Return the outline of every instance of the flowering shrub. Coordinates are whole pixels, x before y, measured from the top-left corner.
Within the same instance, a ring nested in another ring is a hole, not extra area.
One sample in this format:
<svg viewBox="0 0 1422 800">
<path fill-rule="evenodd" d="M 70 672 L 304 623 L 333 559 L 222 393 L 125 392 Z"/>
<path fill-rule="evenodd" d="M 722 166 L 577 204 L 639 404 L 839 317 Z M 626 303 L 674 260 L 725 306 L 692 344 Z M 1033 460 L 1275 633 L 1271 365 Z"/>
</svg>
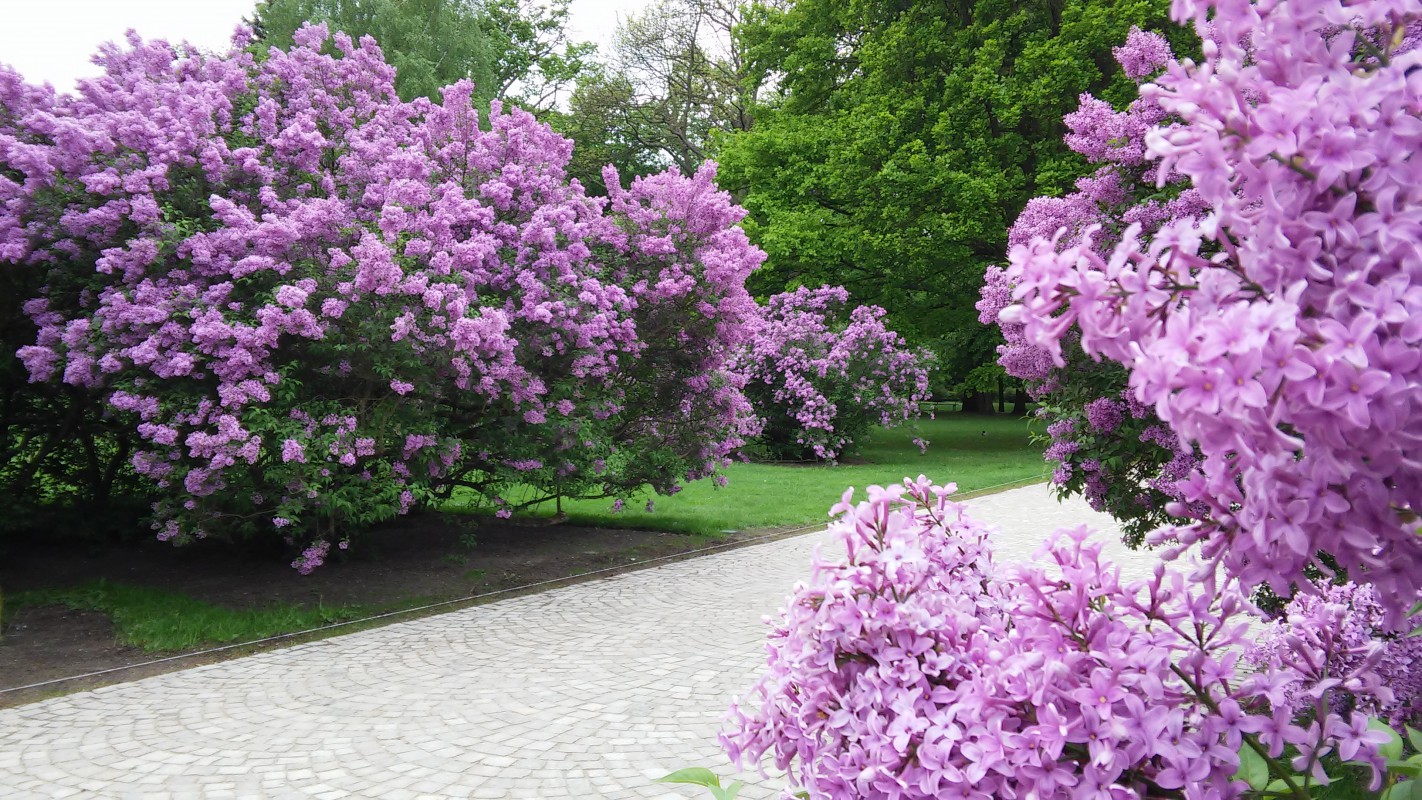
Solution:
<svg viewBox="0 0 1422 800">
<path fill-rule="evenodd" d="M 1231 4 L 1176 0 L 1173 13 L 1206 33 L 1204 64 L 1171 64 L 1141 95 L 1178 122 L 1146 130 L 1143 140 L 1158 184 L 1177 172 L 1188 179 L 1203 215 L 1170 218 L 1151 231 L 1151 220 L 1111 216 L 1104 227 L 1087 226 L 1072 244 L 1062 232 L 1013 247 L 1007 274 L 1019 303 L 1000 315 L 1062 367 L 1065 333 L 1075 325 L 1081 350 L 1127 368 L 1131 392 L 1203 458 L 1176 487 L 1183 501 L 1171 510 L 1201 519 L 1170 533 L 1250 584 L 1266 583 L 1284 595 L 1322 551 L 1332 554 L 1353 580 L 1374 584 L 1392 625 L 1402 620 L 1422 584 L 1422 546 L 1416 510 L 1422 502 L 1422 466 L 1415 458 L 1422 403 L 1422 294 L 1415 281 L 1422 252 L 1422 198 L 1415 155 L 1422 146 L 1417 9 L 1388 2 Z"/>
<path fill-rule="evenodd" d="M 1109 363 L 1053 422 L 1058 460 L 1069 464 L 1083 431 L 1114 432 L 1149 408 L 1195 462 L 1173 483 L 1170 515 L 1198 520 L 1171 533 L 1206 558 L 1188 578 L 1159 565 L 1152 579 L 1124 587 L 1083 529 L 1055 533 L 1044 549 L 1053 565 L 993 566 L 986 533 L 924 478 L 833 509 L 846 560 L 817 560 L 810 583 L 798 588 L 771 636 L 768 673 L 733 711 L 723 742 L 737 763 L 759 765 L 766 753 L 813 797 L 1309 797 L 1352 764 L 1370 768 L 1372 790 L 1405 797 L 1418 789 L 1419 755 L 1404 761 L 1401 739 L 1365 712 L 1410 719 L 1417 675 L 1409 642 L 1389 634 L 1408 620 L 1421 582 L 1416 447 L 1421 292 L 1411 282 L 1422 255 L 1415 154 L 1422 134 L 1417 10 L 1385 2 L 1228 4 L 1175 0 L 1173 13 L 1205 36 L 1203 64 L 1171 63 L 1131 110 L 1120 113 L 1087 100 L 1070 124 L 1076 148 L 1107 165 L 1069 198 L 1028 207 L 1008 270 L 995 276 L 981 308 L 1004 322 L 1004 361 L 1049 391 L 1083 380 L 1073 349 Z M 1254 674 L 1236 673 L 1246 632 L 1242 587 L 1302 583 L 1324 551 L 1370 588 L 1313 589 L 1254 652 Z M 1145 76 L 1166 56 L 1157 41 L 1135 34 L 1120 61 L 1134 77 Z M 1162 192 L 1153 198 L 1120 181 L 1126 168 Z M 1111 391 L 1113 369 L 1124 370 L 1130 393 Z"/>
<path fill-rule="evenodd" d="M 1339 641 L 1296 642 L 1289 655 L 1248 678 L 1235 673 L 1247 604 L 1234 582 L 1206 572 L 1196 581 L 1158 566 L 1153 579 L 1125 586 L 1084 527 L 1056 532 L 1044 548 L 1050 564 L 995 565 L 989 531 L 948 498 L 953 490 L 920 478 L 896 488 L 870 487 L 867 501 L 851 505 L 852 490 L 835 507 L 831 532 L 844 550 L 843 558 L 817 557 L 809 583 L 797 588 L 770 637 L 768 671 L 747 697 L 732 708 L 722 742 L 741 766 L 759 765 L 765 753 L 813 798 L 1070 797 L 1229 797 L 1278 779 L 1281 793 L 1306 795 L 1319 757 L 1335 749 L 1344 759 L 1368 763 L 1378 779 L 1384 766 L 1376 748 L 1383 740 L 1361 713 L 1340 714 L 1323 704 L 1311 728 L 1294 724 L 1292 706 L 1268 703 L 1285 685 L 1319 691 L 1333 685 L 1386 700 L 1388 692 L 1368 663 L 1336 669 Z M 1242 753 L 1266 772 L 1237 777 Z M 1288 744 L 1299 754 L 1288 768 L 1278 760 Z"/>
<path fill-rule="evenodd" d="M 928 396 L 928 370 L 932 354 L 908 346 L 898 334 L 884 326 L 885 310 L 876 306 L 847 307 L 849 293 L 841 287 L 802 288 L 771 297 L 751 326 L 751 339 L 736 363 L 745 383 L 745 392 L 764 424 L 758 442 L 773 458 L 811 458 L 833 460 L 855 444 L 873 425 L 898 426 L 918 413 L 918 404 Z"/>
<path fill-rule="evenodd" d="M 999 348 L 999 363 L 1009 375 L 1023 379 L 1030 395 L 1039 401 L 1035 414 L 1046 423 L 1046 460 L 1054 465 L 1053 483 L 1060 495 L 1083 495 L 1094 509 L 1110 513 L 1121 522 L 1126 543 L 1137 547 L 1151 530 L 1205 510 L 1200 504 L 1182 504 L 1175 517 L 1165 512 L 1168 505 L 1186 499 L 1176 484 L 1198 465 L 1197 453 L 1156 417 L 1153 409 L 1137 400 L 1127 384 L 1127 371 L 1115 362 L 1094 360 L 1073 346 L 1062 350 L 1063 365 L 1058 368 L 1049 352 L 1027 340 L 1023 324 L 1001 321 L 1000 312 L 1014 303 L 1007 271 L 994 266 L 987 271 L 978 307 L 983 324 L 998 324 L 1005 341 Z M 1067 144 L 1099 167 L 1092 176 L 1077 180 L 1077 191 L 1064 197 L 1039 197 L 1030 201 L 1009 232 L 1010 246 L 1029 245 L 1034 239 L 1063 233 L 1055 241 L 1058 249 L 1083 244 L 1083 234 L 1092 231 L 1091 247 L 1104 256 L 1115 243 L 1111 219 L 1140 223 L 1145 231 L 1154 231 L 1167 220 L 1195 220 L 1203 211 L 1198 195 L 1178 172 L 1164 175 L 1165 185 L 1157 188 L 1157 166 L 1146 157 L 1145 133 L 1166 119 L 1162 108 L 1150 98 L 1137 98 L 1122 113 L 1089 94 L 1082 94 L 1079 110 L 1065 117 Z M 1160 34 L 1132 29 L 1125 44 L 1113 51 L 1127 76 L 1139 82 L 1159 72 L 1174 59 L 1169 45 Z M 1076 342 L 1081 334 L 1070 326 L 1059 334 L 1064 342 Z"/>
<path fill-rule="evenodd" d="M 688 179 L 670 174 L 641 179 L 605 201 L 590 199 L 564 174 L 572 145 L 523 112 L 494 107 L 481 126 L 467 82 L 446 88 L 442 104 L 397 101 L 390 69 L 371 39 L 356 43 L 319 26 L 303 28 L 290 51 L 208 57 L 133 38 L 128 49 L 108 48 L 99 56 L 107 74 L 82 83 L 78 96 L 54 97 L 0 70 L 0 269 L 30 276 L 34 291 L 23 305 L 34 332 L 18 355 L 35 384 L 71 387 L 107 403 L 106 419 L 138 440 L 132 465 L 162 491 L 155 525 L 162 539 L 279 529 L 307 546 L 296 563 L 303 572 L 317 566 L 344 532 L 463 487 L 508 510 L 499 492 L 515 483 L 545 496 L 622 496 L 647 485 L 663 493 L 716 471 L 752 428 L 753 418 L 728 365 L 755 310 L 743 280 L 763 257 L 734 225 L 743 213 L 715 188 L 710 166 Z"/>
</svg>

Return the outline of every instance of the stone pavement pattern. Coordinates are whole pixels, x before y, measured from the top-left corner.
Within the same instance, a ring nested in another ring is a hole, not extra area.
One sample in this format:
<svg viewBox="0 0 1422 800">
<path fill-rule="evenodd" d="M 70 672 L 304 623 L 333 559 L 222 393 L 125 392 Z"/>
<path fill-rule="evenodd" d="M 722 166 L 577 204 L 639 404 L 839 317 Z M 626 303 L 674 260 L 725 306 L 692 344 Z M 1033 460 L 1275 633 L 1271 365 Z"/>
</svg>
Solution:
<svg viewBox="0 0 1422 800">
<path fill-rule="evenodd" d="M 703 796 L 690 788 L 658 785 L 653 780 L 685 765 L 730 772 L 714 736 L 731 697 L 750 686 L 764 661 L 764 616 L 777 612 L 795 581 L 806 576 L 812 551 L 824 536 L 813 534 L 738 549 L 600 580 L 0 711 L 0 798 L 383 798 L 674 798 Z M 968 501 L 975 516 L 999 527 L 998 562 L 1029 558 L 1051 529 L 1086 522 L 1109 531 L 1108 549 L 1129 574 L 1146 576 L 1153 558 L 1124 550 L 1112 522 L 1078 502 L 1058 504 L 1043 484 Z M 784 781 L 743 775 L 751 783 L 740 795 L 748 800 L 776 797 Z"/>
</svg>

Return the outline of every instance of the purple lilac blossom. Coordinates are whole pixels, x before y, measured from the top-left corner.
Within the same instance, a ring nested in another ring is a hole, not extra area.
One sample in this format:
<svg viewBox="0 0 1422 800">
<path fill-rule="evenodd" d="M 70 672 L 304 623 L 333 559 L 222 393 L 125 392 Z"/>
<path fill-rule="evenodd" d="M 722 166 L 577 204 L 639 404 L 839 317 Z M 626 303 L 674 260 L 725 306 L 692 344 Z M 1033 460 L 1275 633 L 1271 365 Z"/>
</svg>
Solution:
<svg viewBox="0 0 1422 800">
<path fill-rule="evenodd" d="M 1018 304 L 1001 313 L 1003 321 L 1025 326 L 1024 338 L 1062 363 L 1062 331 L 1076 329 L 1084 352 L 1125 366 L 1132 391 L 1204 459 L 1177 487 L 1185 502 L 1206 509 L 1205 521 L 1163 532 L 1253 584 L 1266 583 L 1283 595 L 1324 550 L 1356 581 L 1374 584 L 1391 623 L 1400 623 L 1422 584 L 1422 538 L 1415 535 L 1422 498 L 1422 427 L 1422 298 L 1416 265 L 1422 262 L 1422 190 L 1418 52 L 1398 48 L 1418 23 L 1418 11 L 1386 2 L 1352 2 L 1336 21 L 1314 4 L 1176 1 L 1173 16 L 1209 29 L 1202 63 L 1172 63 L 1141 95 L 1171 118 L 1144 131 L 1142 153 L 1160 184 L 1182 175 L 1195 191 L 1188 202 L 1204 216 L 1168 220 L 1154 230 L 1132 224 L 1118 236 L 1089 235 L 1074 243 L 1041 239 L 1013 248 L 1008 273 Z M 1095 107 L 1074 136 L 1104 136 L 1130 127 Z M 1370 36 L 1382 47 L 1359 44 Z"/>
<path fill-rule="evenodd" d="M 769 447 L 782 449 L 776 456 L 835 460 L 874 424 L 892 428 L 915 417 L 929 390 L 930 353 L 910 347 L 900 335 L 885 326 L 885 310 L 877 306 L 856 306 L 846 314 L 850 295 L 841 287 L 803 288 L 773 296 L 751 324 L 751 337 L 737 364 L 748 394 L 765 426 L 762 439 Z"/>
<path fill-rule="evenodd" d="M 1250 677 L 1235 673 L 1248 605 L 1236 583 L 1207 570 L 1192 576 L 1158 566 L 1152 578 L 1126 584 L 1085 526 L 1053 533 L 1033 563 L 1001 566 L 993 560 L 991 530 L 968 516 L 966 507 L 949 499 L 954 485 L 936 486 L 922 476 L 896 487 L 869 487 L 867 500 L 854 505 L 852 488 L 833 509 L 831 530 L 839 551 L 817 553 L 808 582 L 799 585 L 771 629 L 766 673 L 731 708 L 721 740 L 733 762 L 750 769 L 768 760 L 789 774 L 791 787 L 828 800 L 1029 797 L 1051 800 L 1085 797 L 1135 798 L 1180 795 L 1190 800 L 1239 796 L 1243 783 L 1234 779 L 1244 735 L 1269 746 L 1323 752 L 1338 746 L 1372 767 L 1375 786 L 1383 773 L 1377 737 L 1358 732 L 1357 718 L 1325 709 L 1312 731 L 1293 725 L 1290 711 L 1253 712 L 1277 685 L 1300 681 L 1308 688 L 1330 685 L 1335 673 L 1303 673 L 1287 662 Z M 1352 676 L 1360 693 L 1386 694 L 1378 675 L 1364 668 Z M 1309 652 L 1318 663 L 1328 663 L 1334 651 L 1323 642 Z"/>
</svg>

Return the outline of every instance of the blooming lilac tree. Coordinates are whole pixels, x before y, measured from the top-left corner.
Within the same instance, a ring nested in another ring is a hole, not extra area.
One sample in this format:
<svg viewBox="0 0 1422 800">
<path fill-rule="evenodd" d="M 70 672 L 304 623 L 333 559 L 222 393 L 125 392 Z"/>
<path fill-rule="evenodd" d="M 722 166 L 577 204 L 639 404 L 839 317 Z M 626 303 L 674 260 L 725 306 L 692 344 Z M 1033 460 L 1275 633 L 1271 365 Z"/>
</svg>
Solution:
<svg viewBox="0 0 1422 800">
<path fill-rule="evenodd" d="M 1013 304 L 1013 291 L 1005 269 L 989 268 L 977 307 L 983 324 L 998 324 L 1005 341 L 999 348 L 999 363 L 1009 375 L 1022 379 L 1038 405 L 1036 415 L 1044 421 L 1048 446 L 1043 456 L 1054 465 L 1053 484 L 1061 495 L 1083 495 L 1093 508 L 1110 513 L 1121 522 L 1127 543 L 1137 547 L 1151 530 L 1182 519 L 1166 512 L 1168 505 L 1185 500 L 1177 484 L 1199 464 L 1195 448 L 1183 443 L 1127 386 L 1127 370 L 1113 362 L 1093 359 L 1074 346 L 1063 349 L 1060 367 L 1046 350 L 1027 341 L 1023 324 L 1000 321 L 999 312 Z M 1148 98 L 1136 99 L 1121 113 L 1105 102 L 1083 93 L 1078 111 L 1065 116 L 1068 145 L 1098 167 L 1092 176 L 1077 180 L 1077 191 L 1062 197 L 1038 197 L 1030 201 L 1009 232 L 1009 246 L 1016 247 L 1063 232 L 1055 241 L 1058 248 L 1080 245 L 1087 230 L 1093 231 L 1091 244 L 1099 255 L 1110 252 L 1125 224 L 1138 223 L 1149 233 L 1168 220 L 1195 220 L 1204 212 L 1197 193 L 1179 173 L 1167 174 L 1163 186 L 1157 186 L 1157 165 L 1146 156 L 1145 134 L 1167 118 L 1159 104 Z M 1139 82 L 1159 73 L 1174 58 L 1169 45 L 1160 34 L 1133 29 L 1114 55 L 1128 77 Z M 1081 334 L 1072 326 L 1061 332 L 1062 340 L 1075 343 Z M 1200 504 L 1177 508 L 1185 517 L 1205 511 Z"/>
<path fill-rule="evenodd" d="M 106 402 L 105 418 L 138 441 L 132 464 L 160 490 L 156 525 L 162 539 L 278 529 L 312 544 L 297 564 L 310 568 L 351 528 L 406 511 L 418 502 L 466 488 L 510 513 L 500 493 L 515 483 L 545 496 L 621 496 L 649 486 L 660 492 L 714 473 L 754 421 L 728 364 L 755 309 L 743 281 L 763 257 L 735 226 L 742 213 L 714 188 L 710 166 L 690 178 L 667 174 L 638 181 L 606 201 L 590 199 L 563 172 L 572 145 L 524 113 L 495 107 L 482 122 L 472 107 L 468 83 L 448 87 L 441 104 L 397 101 L 389 68 L 371 39 L 357 43 L 318 26 L 303 28 L 290 51 L 246 52 L 208 58 L 155 41 L 102 51 L 106 75 L 82 83 L 78 96 L 55 98 L 5 73 L 0 83 L 0 263 L 34 289 L 23 306 L 35 333 L 18 354 L 34 384 L 70 387 Z"/>
<path fill-rule="evenodd" d="M 1371 583 L 1388 602 L 1388 621 L 1400 624 L 1422 584 L 1422 547 L 1416 510 L 1422 503 L 1422 467 L 1415 459 L 1422 402 L 1422 291 L 1414 284 L 1422 250 L 1422 198 L 1415 155 L 1422 143 L 1417 8 L 1385 2 L 1302 4 L 1216 4 L 1176 0 L 1175 15 L 1202 27 L 1205 62 L 1173 64 L 1141 94 L 1179 122 L 1145 132 L 1158 184 L 1177 172 L 1187 178 L 1204 212 L 1199 219 L 1172 218 L 1151 232 L 1143 219 L 1084 230 L 1077 245 L 1041 237 L 1013 249 L 1007 276 L 1020 303 L 1001 315 L 1062 366 L 1064 333 L 1074 324 L 1085 353 L 1126 367 L 1132 392 L 1204 459 L 1177 487 L 1186 503 L 1203 506 L 1202 521 L 1170 532 L 1244 580 L 1286 593 L 1322 551 L 1331 554 L 1355 581 Z"/>
<path fill-rule="evenodd" d="M 927 398 L 931 353 L 911 347 L 884 324 L 885 310 L 876 306 L 848 307 L 848 292 L 841 287 L 803 288 L 772 296 L 751 325 L 751 340 L 737 359 L 737 370 L 744 377 L 746 394 L 764 425 L 757 441 L 772 457 L 796 459 L 808 457 L 832 461 L 854 445 L 874 424 L 893 427 L 917 415 L 919 402 Z"/>
</svg>

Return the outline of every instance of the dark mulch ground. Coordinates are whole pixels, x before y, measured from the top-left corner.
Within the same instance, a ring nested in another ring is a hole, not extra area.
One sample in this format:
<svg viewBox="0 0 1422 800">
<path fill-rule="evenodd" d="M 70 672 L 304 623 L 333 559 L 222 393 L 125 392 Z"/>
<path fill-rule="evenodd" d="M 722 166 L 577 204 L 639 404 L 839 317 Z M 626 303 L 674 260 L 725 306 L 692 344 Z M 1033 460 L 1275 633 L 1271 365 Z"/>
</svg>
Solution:
<svg viewBox="0 0 1422 800">
<path fill-rule="evenodd" d="M 429 514 L 403 520 L 379 531 L 342 561 L 332 561 L 309 576 L 300 576 L 282 557 L 256 557 L 217 543 L 201 542 L 178 548 L 152 541 L 139 546 L 82 548 L 33 545 L 9 552 L 0 564 L 0 585 L 8 597 L 27 589 L 74 586 L 98 579 L 164 588 L 235 609 L 279 603 L 333 607 L 352 605 L 380 608 L 453 599 L 507 590 L 532 591 L 548 586 L 521 588 L 591 572 L 632 569 L 649 561 L 754 539 L 762 534 L 732 534 L 720 539 L 663 532 L 553 526 L 484 525 L 473 529 L 464 517 Z M 150 653 L 119 643 L 106 615 L 57 607 L 23 608 L 10 618 L 0 641 L 0 690 L 150 661 L 173 653 Z M 292 643 L 288 641 L 197 656 L 14 692 L 0 693 L 0 708 L 219 660 Z"/>
</svg>

